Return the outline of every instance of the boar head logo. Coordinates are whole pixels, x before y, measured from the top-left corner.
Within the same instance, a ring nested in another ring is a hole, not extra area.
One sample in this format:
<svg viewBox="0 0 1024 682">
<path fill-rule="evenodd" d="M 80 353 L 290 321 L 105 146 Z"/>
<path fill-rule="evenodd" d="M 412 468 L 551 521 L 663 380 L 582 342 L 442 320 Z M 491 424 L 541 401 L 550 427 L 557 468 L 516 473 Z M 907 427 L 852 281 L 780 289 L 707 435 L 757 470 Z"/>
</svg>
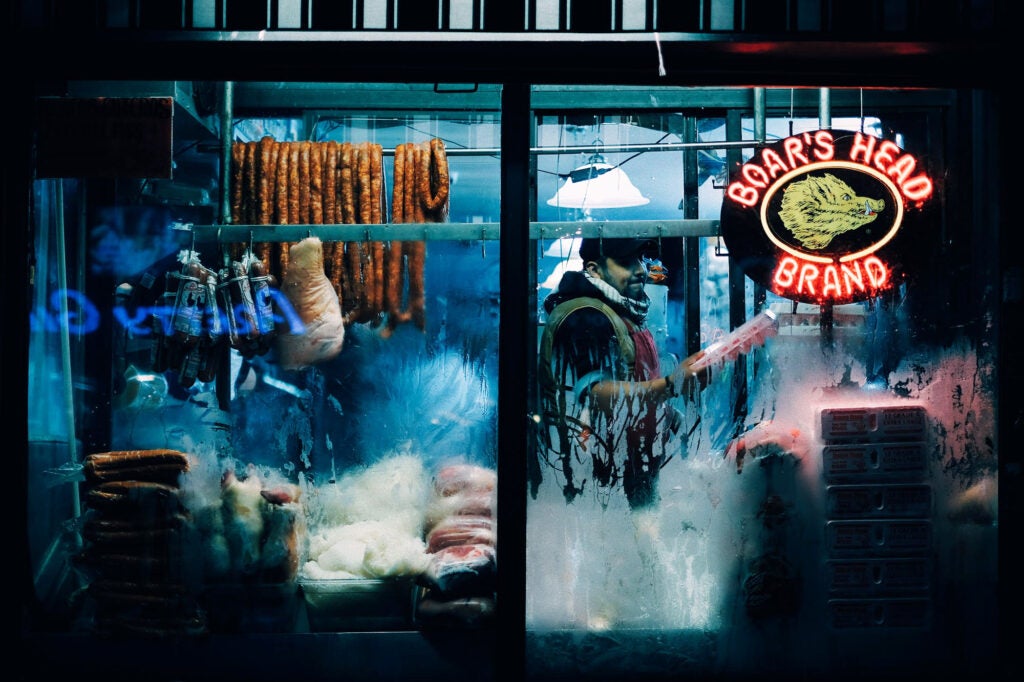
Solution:
<svg viewBox="0 0 1024 682">
<path fill-rule="evenodd" d="M 808 176 L 804 179 L 790 184 L 785 188 L 778 216 L 797 241 L 807 250 L 820 250 L 826 248 L 837 236 L 857 229 L 875 220 L 880 212 L 885 209 L 885 201 L 857 195 L 849 185 L 830 173 L 823 176 Z"/>
</svg>

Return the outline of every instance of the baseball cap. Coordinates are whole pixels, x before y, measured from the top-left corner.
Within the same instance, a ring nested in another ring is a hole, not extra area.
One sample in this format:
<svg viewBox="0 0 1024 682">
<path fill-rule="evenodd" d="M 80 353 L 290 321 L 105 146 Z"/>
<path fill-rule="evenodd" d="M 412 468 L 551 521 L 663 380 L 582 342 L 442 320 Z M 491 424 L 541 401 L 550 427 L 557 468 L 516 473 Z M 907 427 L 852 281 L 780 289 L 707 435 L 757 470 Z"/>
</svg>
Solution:
<svg viewBox="0 0 1024 682">
<path fill-rule="evenodd" d="M 641 254 L 656 254 L 658 249 L 655 241 L 650 239 L 630 239 L 616 238 L 612 239 L 592 238 L 583 238 L 579 248 L 580 258 L 585 262 L 600 259 L 601 255 L 612 258 L 620 262 Z"/>
</svg>

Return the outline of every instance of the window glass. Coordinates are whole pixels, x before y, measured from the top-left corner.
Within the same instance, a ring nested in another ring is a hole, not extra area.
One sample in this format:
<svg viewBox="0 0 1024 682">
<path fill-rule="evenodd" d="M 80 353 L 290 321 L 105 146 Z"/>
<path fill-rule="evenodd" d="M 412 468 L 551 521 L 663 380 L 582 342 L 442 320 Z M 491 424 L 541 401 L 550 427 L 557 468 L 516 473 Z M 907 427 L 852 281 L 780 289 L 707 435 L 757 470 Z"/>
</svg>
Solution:
<svg viewBox="0 0 1024 682">
<path fill-rule="evenodd" d="M 210 121 L 177 130 L 174 179 L 36 181 L 37 270 L 29 389 L 32 479 L 42 483 L 30 499 L 34 569 L 44 598 L 80 629 L 105 632 L 313 632 L 487 625 L 493 616 L 496 562 L 498 231 L 485 229 L 499 215 L 499 114 L 486 108 L 417 110 L 417 95 L 377 90 L 392 108 L 376 112 L 368 99 L 357 111 L 338 106 L 347 88 L 325 84 L 261 111 L 259 84 L 236 83 L 248 107 L 233 118 L 229 164 L 220 175 L 212 124 L 198 139 L 183 137 Z M 164 609 L 158 613 L 138 605 L 148 595 Z M 216 224 L 225 207 L 230 224 Z M 228 205 L 219 206 L 223 181 Z"/>
</svg>

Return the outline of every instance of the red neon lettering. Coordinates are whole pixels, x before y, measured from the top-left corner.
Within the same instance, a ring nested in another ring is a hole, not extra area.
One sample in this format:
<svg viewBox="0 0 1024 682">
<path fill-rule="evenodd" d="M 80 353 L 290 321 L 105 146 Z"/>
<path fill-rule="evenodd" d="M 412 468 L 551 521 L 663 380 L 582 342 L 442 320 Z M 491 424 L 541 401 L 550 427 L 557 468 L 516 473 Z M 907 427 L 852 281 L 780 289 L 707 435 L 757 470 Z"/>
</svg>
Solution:
<svg viewBox="0 0 1024 682">
<path fill-rule="evenodd" d="M 874 151 L 876 138 L 858 133 L 850 150 L 849 157 L 851 161 L 859 161 L 867 165 L 872 165 L 886 175 L 894 179 L 904 197 L 916 201 L 920 201 L 930 196 L 933 189 L 932 181 L 924 174 L 908 179 L 916 167 L 916 159 L 910 154 L 899 155 L 900 148 L 891 141 L 880 141 L 877 153 Z"/>
<path fill-rule="evenodd" d="M 774 282 L 782 289 L 789 289 L 793 284 L 796 271 L 798 267 L 798 263 L 796 259 L 791 257 L 786 257 L 779 261 L 774 277 Z"/>
<path fill-rule="evenodd" d="M 925 199 L 931 195 L 932 191 L 932 182 L 927 176 L 922 174 L 904 183 L 901 187 L 903 194 L 908 198 L 912 200 L 919 201 Z"/>
<path fill-rule="evenodd" d="M 762 152 L 762 160 L 767 170 L 773 179 L 777 177 L 781 173 L 785 173 L 788 169 L 777 153 L 770 149 L 767 149 Z"/>
<path fill-rule="evenodd" d="M 788 256 L 779 260 L 773 276 L 775 291 L 781 295 L 786 295 L 787 290 L 803 295 L 818 298 L 815 283 L 819 279 L 823 282 L 820 299 L 853 299 L 859 295 L 864 296 L 871 295 L 885 286 L 889 278 L 888 267 L 877 256 L 870 256 L 859 262 L 845 263 L 840 265 L 830 264 L 821 267 L 817 264 L 802 262 L 796 258 Z"/>
<path fill-rule="evenodd" d="M 792 137 L 784 140 L 783 145 L 786 152 L 789 165 L 794 168 L 803 165 L 808 164 L 809 160 L 804 152 L 804 147 L 799 138 Z"/>
<path fill-rule="evenodd" d="M 864 291 L 863 276 L 861 272 L 859 262 L 852 262 L 852 269 L 850 264 L 842 264 L 841 267 L 845 289 L 848 291 L 852 291 L 856 285 L 857 290 Z"/>
<path fill-rule="evenodd" d="M 873 163 L 876 168 L 884 173 L 886 173 L 888 167 L 892 165 L 896 156 L 898 156 L 899 149 L 895 144 L 890 141 L 882 141 L 880 145 L 877 154 L 874 156 Z"/>
<path fill-rule="evenodd" d="M 727 190 L 727 195 L 736 202 L 749 207 L 754 205 L 758 202 L 759 194 L 755 189 L 744 186 L 743 183 L 735 182 L 730 184 Z"/>
<path fill-rule="evenodd" d="M 916 160 L 911 154 L 903 154 L 885 173 L 894 179 L 896 183 L 902 186 L 910 176 L 916 165 Z"/>
<path fill-rule="evenodd" d="M 747 207 L 754 207 L 761 199 L 759 189 L 766 188 L 778 177 L 810 163 L 809 155 L 816 161 L 825 162 L 835 159 L 835 145 L 831 131 L 819 130 L 812 135 L 806 132 L 799 136 L 787 138 L 782 143 L 783 154 L 771 149 L 762 150 L 760 158 L 761 165 L 752 161 L 743 165 L 741 171 L 742 181 L 733 182 L 727 189 L 727 196 L 737 203 Z M 892 180 L 906 199 L 921 202 L 933 193 L 933 182 L 924 173 L 910 178 L 916 167 L 916 159 L 910 154 L 900 154 L 900 148 L 894 143 L 856 132 L 849 153 L 849 161 L 876 168 Z"/>
<path fill-rule="evenodd" d="M 767 186 L 770 179 L 768 175 L 763 169 L 758 166 L 747 163 L 742 168 L 742 175 L 750 184 L 756 187 L 763 188 Z"/>
<path fill-rule="evenodd" d="M 887 280 L 888 276 L 888 271 L 886 267 L 878 257 L 874 256 L 870 256 L 864 260 L 864 266 L 866 274 L 873 289 L 881 289 Z"/>
<path fill-rule="evenodd" d="M 814 154 L 817 159 L 822 161 L 834 159 L 834 149 L 833 138 L 830 132 L 822 130 L 817 132 L 814 139 L 817 147 Z"/>
<path fill-rule="evenodd" d="M 801 267 L 797 287 L 798 293 L 808 293 L 813 296 L 816 292 L 814 285 L 814 280 L 816 280 L 819 274 L 818 268 L 810 263 L 806 263 Z"/>
<path fill-rule="evenodd" d="M 875 143 L 877 138 L 857 133 L 855 137 L 849 153 L 849 157 L 851 161 L 857 161 L 860 155 L 860 162 L 867 165 L 872 157 Z"/>
<path fill-rule="evenodd" d="M 838 271 L 834 265 L 827 265 L 824 270 L 822 296 L 825 297 L 838 298 L 841 294 L 841 289 Z"/>
</svg>

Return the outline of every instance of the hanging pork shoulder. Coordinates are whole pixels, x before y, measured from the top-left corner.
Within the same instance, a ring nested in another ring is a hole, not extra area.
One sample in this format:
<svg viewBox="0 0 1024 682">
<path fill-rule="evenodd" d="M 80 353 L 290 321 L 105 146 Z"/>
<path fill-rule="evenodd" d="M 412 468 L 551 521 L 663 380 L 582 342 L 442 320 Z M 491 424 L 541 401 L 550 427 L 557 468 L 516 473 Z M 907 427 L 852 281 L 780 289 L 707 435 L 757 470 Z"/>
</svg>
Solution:
<svg viewBox="0 0 1024 682">
<path fill-rule="evenodd" d="M 344 335 L 344 323 L 337 294 L 325 273 L 322 242 L 317 236 L 306 238 L 292 246 L 289 251 L 289 265 L 282 282 L 282 290 L 303 326 L 302 330 L 290 329 L 287 333 L 279 334 L 277 347 L 280 363 L 286 369 L 299 369 L 332 359 L 341 351 Z"/>
</svg>

